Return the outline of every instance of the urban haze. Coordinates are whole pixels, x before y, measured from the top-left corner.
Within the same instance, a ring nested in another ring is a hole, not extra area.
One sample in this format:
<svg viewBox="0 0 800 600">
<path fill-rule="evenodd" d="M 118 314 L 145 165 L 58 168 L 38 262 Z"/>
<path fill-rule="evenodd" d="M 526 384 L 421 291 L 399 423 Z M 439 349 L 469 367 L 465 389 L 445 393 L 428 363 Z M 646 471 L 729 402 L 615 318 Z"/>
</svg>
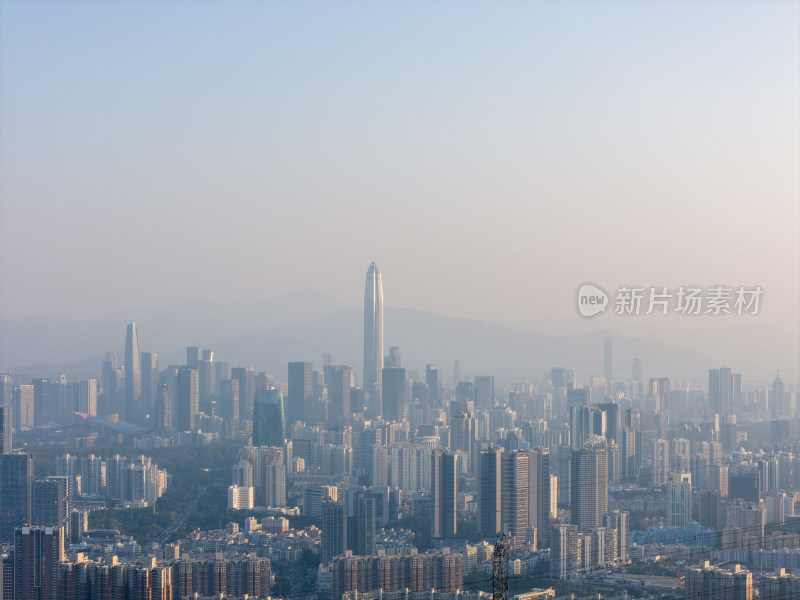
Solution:
<svg viewBox="0 0 800 600">
<path fill-rule="evenodd" d="M 188 598 L 370 600 L 698 599 L 784 600 L 800 595 L 800 119 L 800 10 L 794 2 L 399 2 L 0 2 L 0 600 L 183 600 Z"/>
</svg>

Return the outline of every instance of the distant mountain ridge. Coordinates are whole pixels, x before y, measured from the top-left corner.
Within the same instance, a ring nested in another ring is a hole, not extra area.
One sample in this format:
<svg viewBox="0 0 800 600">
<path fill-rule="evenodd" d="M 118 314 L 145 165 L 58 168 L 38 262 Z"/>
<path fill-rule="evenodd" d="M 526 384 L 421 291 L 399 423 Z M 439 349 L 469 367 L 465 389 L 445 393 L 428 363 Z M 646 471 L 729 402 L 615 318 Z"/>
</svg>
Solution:
<svg viewBox="0 0 800 600">
<path fill-rule="evenodd" d="M 389 346 L 399 346 L 406 368 L 424 374 L 425 363 L 437 364 L 445 380 L 451 380 L 453 361 L 463 359 L 466 373 L 473 375 L 493 374 L 500 383 L 537 378 L 554 366 L 574 367 L 582 379 L 603 373 L 603 339 L 614 339 L 614 377 L 628 378 L 634 356 L 642 357 L 645 377 L 661 376 L 700 383 L 707 381 L 707 369 L 718 365 L 704 354 L 651 341 L 596 331 L 565 336 L 545 335 L 490 322 L 450 317 L 415 309 L 386 307 L 384 319 L 384 354 L 388 354 Z M 185 363 L 185 347 L 192 344 L 214 349 L 216 359 L 233 365 L 245 365 L 272 372 L 281 380 L 286 379 L 287 361 L 306 360 L 321 368 L 323 353 L 331 353 L 334 364 L 351 364 L 360 378 L 362 368 L 363 316 L 358 310 L 335 310 L 324 313 L 327 299 L 310 294 L 288 296 L 236 310 L 229 307 L 196 309 L 173 314 L 169 311 L 135 318 L 140 330 L 140 350 L 158 352 L 160 366 Z M 20 370 L 24 368 L 45 375 L 64 373 L 73 377 L 99 377 L 102 355 L 109 350 L 117 351 L 120 362 L 126 320 L 122 317 L 80 321 L 29 318 L 0 322 L 0 370 Z"/>
</svg>

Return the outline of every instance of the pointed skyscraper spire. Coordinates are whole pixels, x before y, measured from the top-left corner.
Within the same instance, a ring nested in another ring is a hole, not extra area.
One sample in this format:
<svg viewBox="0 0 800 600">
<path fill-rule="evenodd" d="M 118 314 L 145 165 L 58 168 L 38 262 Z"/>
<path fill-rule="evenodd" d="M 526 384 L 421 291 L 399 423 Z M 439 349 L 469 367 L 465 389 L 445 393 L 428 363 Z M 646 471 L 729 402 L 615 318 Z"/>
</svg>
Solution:
<svg viewBox="0 0 800 600">
<path fill-rule="evenodd" d="M 373 261 L 367 271 L 365 292 L 364 311 L 364 390 L 370 397 L 370 406 L 374 407 L 373 412 L 380 411 L 380 405 L 374 401 L 380 397 L 381 383 L 381 374 L 383 366 L 383 295 L 381 273 Z"/>
</svg>

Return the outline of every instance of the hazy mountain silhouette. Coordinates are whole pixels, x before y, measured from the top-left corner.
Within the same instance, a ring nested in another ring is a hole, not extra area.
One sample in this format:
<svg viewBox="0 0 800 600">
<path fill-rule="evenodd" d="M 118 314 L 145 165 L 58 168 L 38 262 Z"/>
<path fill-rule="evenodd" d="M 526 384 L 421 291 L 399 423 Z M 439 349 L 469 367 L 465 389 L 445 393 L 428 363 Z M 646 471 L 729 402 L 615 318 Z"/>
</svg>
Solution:
<svg viewBox="0 0 800 600">
<path fill-rule="evenodd" d="M 666 376 L 699 382 L 707 381 L 707 370 L 716 365 L 711 358 L 692 351 L 670 347 L 652 341 L 618 336 L 602 331 L 560 337 L 539 334 L 488 322 L 447 317 L 420 310 L 386 308 L 385 313 L 384 353 L 388 354 L 389 346 L 399 346 L 406 368 L 424 373 L 426 363 L 436 363 L 447 380 L 451 379 L 454 359 L 463 359 L 466 373 L 473 375 L 491 374 L 504 381 L 538 378 L 553 366 L 565 366 L 577 369 L 580 376 L 601 375 L 603 371 L 603 342 L 607 337 L 614 340 L 614 377 L 629 378 L 634 357 L 639 355 L 643 360 L 645 376 Z M 356 311 L 342 311 L 314 321 L 282 325 L 271 330 L 242 337 L 218 348 L 218 354 L 233 363 L 251 364 L 268 369 L 282 379 L 286 376 L 286 362 L 290 360 L 310 360 L 319 368 L 324 351 L 331 353 L 334 364 L 352 364 L 358 374 L 362 368 L 362 315 Z"/>
<path fill-rule="evenodd" d="M 676 380 L 707 381 L 707 369 L 718 364 L 702 354 L 649 341 L 597 331 L 566 336 L 545 335 L 489 322 L 448 317 L 416 309 L 385 309 L 385 354 L 391 346 L 399 345 L 406 368 L 424 373 L 425 363 L 437 364 L 446 380 L 451 380 L 453 360 L 462 359 L 468 375 L 493 374 L 500 382 L 537 378 L 554 366 L 574 367 L 581 378 L 603 374 L 603 339 L 614 339 L 614 377 L 629 378 L 634 355 L 642 358 L 645 376 L 668 376 Z M 217 360 L 268 371 L 285 381 L 288 361 L 306 360 L 321 368 L 323 353 L 330 353 L 335 364 L 351 364 L 360 378 L 362 367 L 363 322 L 360 310 L 343 310 L 308 320 L 292 320 L 295 316 L 323 310 L 326 299 L 309 292 L 242 307 L 216 307 L 197 305 L 137 317 L 142 351 L 158 351 L 160 366 L 185 363 L 185 345 L 198 345 L 214 349 Z M 49 319 L 25 319 L 3 322 L 0 340 L 0 368 L 7 370 L 25 368 L 47 375 L 65 373 L 71 377 L 99 376 L 103 352 L 113 349 L 120 353 L 127 319 L 117 317 L 91 321 L 60 321 Z"/>
</svg>

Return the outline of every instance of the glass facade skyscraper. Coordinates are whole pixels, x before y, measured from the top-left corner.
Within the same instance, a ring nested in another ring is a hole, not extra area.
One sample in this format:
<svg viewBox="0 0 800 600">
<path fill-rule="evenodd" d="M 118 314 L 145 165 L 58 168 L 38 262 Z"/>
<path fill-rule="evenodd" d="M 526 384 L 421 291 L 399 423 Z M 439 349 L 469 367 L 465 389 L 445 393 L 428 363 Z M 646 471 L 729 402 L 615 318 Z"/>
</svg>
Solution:
<svg viewBox="0 0 800 600">
<path fill-rule="evenodd" d="M 383 361 L 383 295 L 381 274 L 374 262 L 369 267 L 366 279 L 364 310 L 364 365 L 363 384 L 365 392 L 372 397 L 381 394 L 381 389 Z"/>
</svg>

